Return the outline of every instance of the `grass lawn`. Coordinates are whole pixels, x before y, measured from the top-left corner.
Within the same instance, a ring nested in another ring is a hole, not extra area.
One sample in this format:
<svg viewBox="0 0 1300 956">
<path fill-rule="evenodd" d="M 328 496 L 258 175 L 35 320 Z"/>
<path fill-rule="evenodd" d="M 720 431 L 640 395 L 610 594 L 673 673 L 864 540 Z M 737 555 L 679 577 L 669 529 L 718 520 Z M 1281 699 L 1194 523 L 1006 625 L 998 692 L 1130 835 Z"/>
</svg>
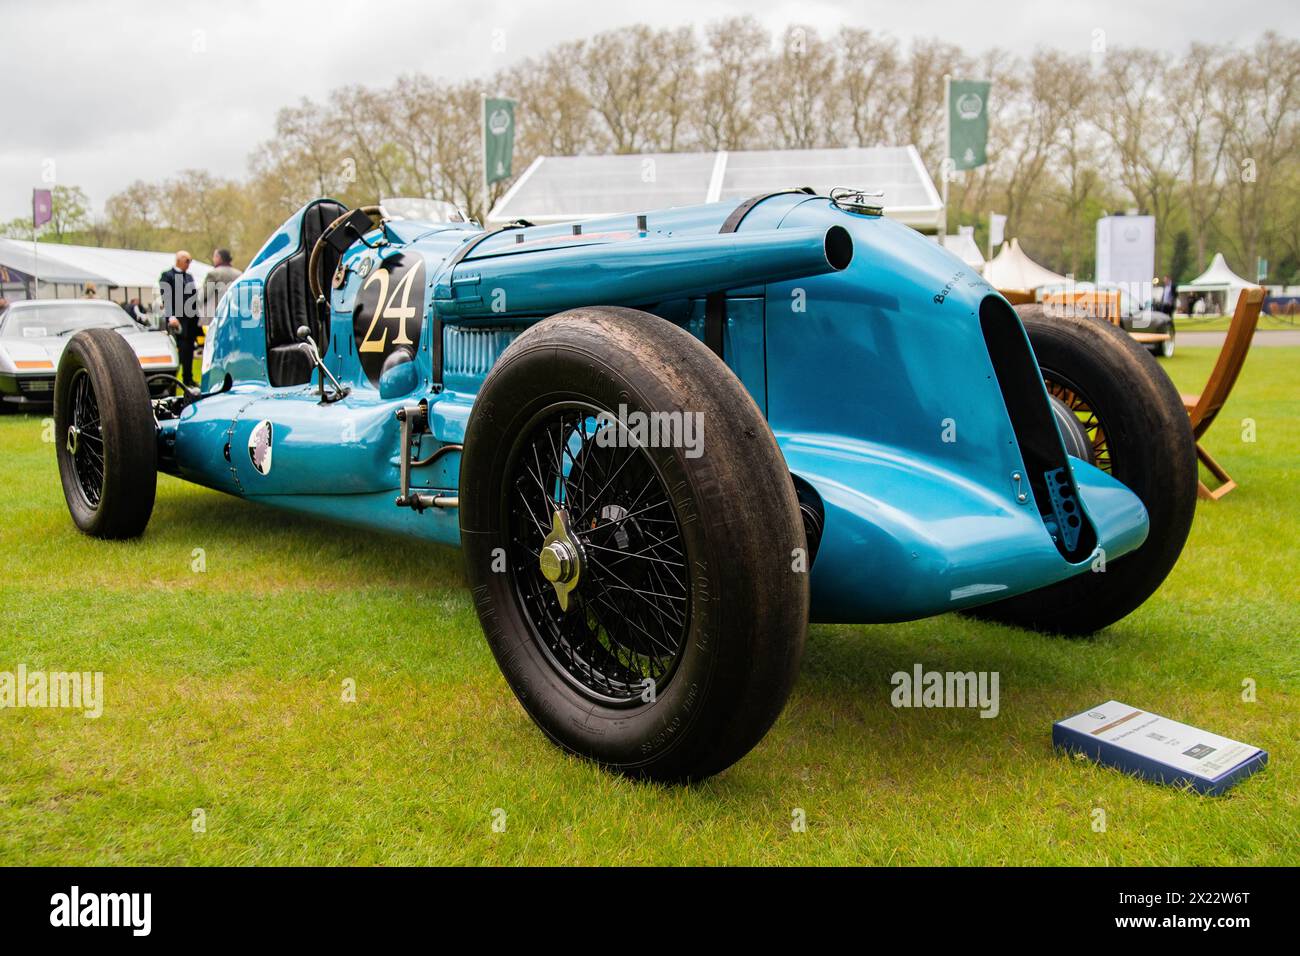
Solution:
<svg viewBox="0 0 1300 956">
<path fill-rule="evenodd" d="M 1228 331 L 1232 317 L 1228 315 L 1216 316 L 1189 316 L 1177 315 L 1175 319 L 1176 332 L 1211 331 Z M 1275 316 L 1264 313 L 1259 316 L 1257 330 L 1300 330 L 1300 316 L 1290 315 Z"/>
<path fill-rule="evenodd" d="M 0 669 L 104 671 L 106 705 L 97 721 L 66 710 L 0 710 L 0 864 L 1294 864 L 1300 854 L 1300 529 L 1295 496 L 1300 483 L 1300 347 L 1256 350 L 1207 444 L 1242 486 L 1219 504 L 1201 504 L 1188 550 L 1164 588 L 1138 612 L 1091 641 L 1056 639 L 950 616 L 905 625 L 812 627 L 800 681 L 779 723 L 747 759 L 703 785 L 674 789 L 628 782 L 558 753 L 532 726 L 497 672 L 472 609 L 456 551 L 290 517 L 163 476 L 150 530 L 138 543 L 104 543 L 78 535 L 65 512 L 53 453 L 38 416 L 0 417 L 0 557 L 4 570 Z M 1112 697 L 1269 749 L 1270 766 L 1221 799 L 1179 792 L 1052 753 L 1050 723 Z M 983 720 L 973 711 L 892 709 L 890 675 L 918 663 L 936 670 L 998 670 L 1002 714 Z M 1204 384 L 1214 352 L 1182 347 L 1166 367 L 1186 392 Z M 1243 418 L 1254 419 L 1257 441 L 1241 441 Z M 1257 702 L 1242 702 L 1242 681 L 1257 684 Z M 355 681 L 356 703 L 341 701 L 345 680 Z M 1094 808 L 1106 813 L 1106 831 L 1093 832 Z M 790 826 L 796 808 L 806 813 L 806 832 Z M 207 569 L 193 570 L 199 548 Z"/>
</svg>

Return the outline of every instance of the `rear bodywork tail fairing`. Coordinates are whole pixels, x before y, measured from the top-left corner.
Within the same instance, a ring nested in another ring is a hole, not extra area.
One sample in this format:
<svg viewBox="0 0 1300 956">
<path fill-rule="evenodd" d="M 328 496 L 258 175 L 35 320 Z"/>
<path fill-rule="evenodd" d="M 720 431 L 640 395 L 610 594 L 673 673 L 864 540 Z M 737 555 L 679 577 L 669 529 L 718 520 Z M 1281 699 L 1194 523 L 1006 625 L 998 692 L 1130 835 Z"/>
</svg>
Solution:
<svg viewBox="0 0 1300 956">
<path fill-rule="evenodd" d="M 1031 590 L 1093 568 L 1097 547 L 1113 558 L 1138 547 L 1147 536 L 1146 512 L 1138 499 L 1115 479 L 1084 462 L 1066 457 L 1026 335 L 1013 309 L 979 275 L 930 240 L 886 218 L 853 215 L 854 260 L 844 273 L 768 287 L 766 297 L 767 415 L 792 471 L 815 487 L 825 508 L 824 532 L 812 577 L 814 619 L 825 621 L 900 620 L 966 607 Z M 779 215 L 783 228 L 807 225 L 837 212 L 824 202 L 805 200 L 787 209 L 756 207 L 754 228 Z M 1070 491 L 1083 519 L 1073 536 L 1052 502 Z"/>
</svg>

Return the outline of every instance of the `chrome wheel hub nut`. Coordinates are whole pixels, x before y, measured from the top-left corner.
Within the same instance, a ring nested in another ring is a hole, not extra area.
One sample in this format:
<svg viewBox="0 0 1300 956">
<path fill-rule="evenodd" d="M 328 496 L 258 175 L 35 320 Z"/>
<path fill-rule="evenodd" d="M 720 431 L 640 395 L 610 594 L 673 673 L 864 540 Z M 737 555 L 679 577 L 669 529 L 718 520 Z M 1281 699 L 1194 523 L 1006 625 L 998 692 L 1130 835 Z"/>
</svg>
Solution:
<svg viewBox="0 0 1300 956">
<path fill-rule="evenodd" d="M 582 553 L 581 546 L 571 533 L 567 512 L 562 508 L 553 513 L 552 529 L 544 541 L 539 556 L 539 568 L 544 578 L 554 587 L 561 610 L 568 611 L 570 593 L 578 586 L 582 569 Z"/>
</svg>

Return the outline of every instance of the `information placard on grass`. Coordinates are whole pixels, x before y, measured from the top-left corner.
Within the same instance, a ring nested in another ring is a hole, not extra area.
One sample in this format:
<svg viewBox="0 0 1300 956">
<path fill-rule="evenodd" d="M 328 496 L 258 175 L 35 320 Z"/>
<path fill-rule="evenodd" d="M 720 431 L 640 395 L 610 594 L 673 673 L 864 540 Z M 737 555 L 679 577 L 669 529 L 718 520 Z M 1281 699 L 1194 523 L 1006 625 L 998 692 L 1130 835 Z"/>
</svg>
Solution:
<svg viewBox="0 0 1300 956">
<path fill-rule="evenodd" d="M 1178 786 L 1188 784 L 1201 793 L 1220 794 L 1267 763 L 1268 753 L 1258 748 L 1112 700 L 1099 706 L 1053 724 L 1053 744 L 1059 748 L 1088 755 L 1098 762 L 1153 781 Z"/>
</svg>

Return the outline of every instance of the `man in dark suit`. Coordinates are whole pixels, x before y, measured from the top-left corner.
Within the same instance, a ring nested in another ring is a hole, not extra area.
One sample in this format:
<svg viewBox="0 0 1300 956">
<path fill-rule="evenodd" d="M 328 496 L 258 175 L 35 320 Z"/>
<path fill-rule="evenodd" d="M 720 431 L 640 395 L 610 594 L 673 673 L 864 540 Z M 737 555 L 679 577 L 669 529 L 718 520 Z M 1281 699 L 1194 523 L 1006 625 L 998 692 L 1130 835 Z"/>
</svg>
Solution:
<svg viewBox="0 0 1300 956">
<path fill-rule="evenodd" d="M 1177 294 L 1176 289 L 1176 285 L 1171 276 L 1166 276 L 1164 280 L 1164 285 L 1162 297 L 1160 305 L 1158 306 L 1159 310 L 1170 316 L 1174 315 Z"/>
<path fill-rule="evenodd" d="M 175 266 L 160 275 L 160 290 L 161 314 L 165 317 L 168 330 L 176 336 L 183 382 L 190 386 L 195 385 L 193 374 L 193 355 L 199 327 L 197 288 L 194 279 L 188 271 L 192 258 L 188 252 L 181 250 L 176 253 Z"/>
</svg>

